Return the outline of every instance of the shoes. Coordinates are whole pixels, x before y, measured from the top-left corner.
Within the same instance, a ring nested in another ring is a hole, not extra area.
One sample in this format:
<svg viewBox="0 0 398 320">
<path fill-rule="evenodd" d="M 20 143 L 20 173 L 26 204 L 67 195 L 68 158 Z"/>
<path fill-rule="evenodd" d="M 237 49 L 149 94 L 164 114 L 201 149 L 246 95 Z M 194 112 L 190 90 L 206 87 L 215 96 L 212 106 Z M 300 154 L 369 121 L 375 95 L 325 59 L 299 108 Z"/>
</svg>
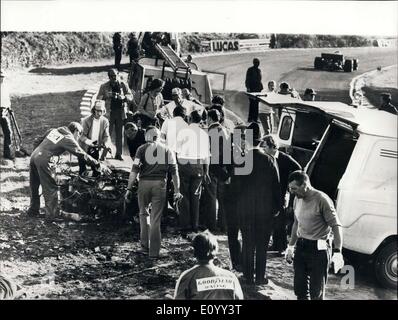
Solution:
<svg viewBox="0 0 398 320">
<path fill-rule="evenodd" d="M 243 270 L 242 266 L 238 264 L 234 264 L 232 267 L 232 269 L 238 272 L 242 272 Z"/>
<path fill-rule="evenodd" d="M 247 278 L 243 276 L 239 278 L 240 282 L 245 285 L 252 286 L 254 285 L 254 280 L 252 279 L 247 279 Z"/>
<path fill-rule="evenodd" d="M 39 210 L 35 210 L 31 208 L 29 208 L 26 213 L 28 213 L 26 214 L 30 217 L 38 217 L 40 216 L 40 212 Z"/>
<path fill-rule="evenodd" d="M 258 285 L 267 285 L 268 283 L 268 278 L 264 278 L 262 279 L 256 279 L 255 284 Z"/>
<path fill-rule="evenodd" d="M 123 157 L 122 156 L 118 154 L 119 155 L 115 155 L 115 159 L 118 160 L 123 161 Z"/>
<path fill-rule="evenodd" d="M 46 222 L 64 222 L 64 218 L 63 220 L 62 217 L 58 215 L 54 216 L 46 216 L 45 219 Z"/>
</svg>

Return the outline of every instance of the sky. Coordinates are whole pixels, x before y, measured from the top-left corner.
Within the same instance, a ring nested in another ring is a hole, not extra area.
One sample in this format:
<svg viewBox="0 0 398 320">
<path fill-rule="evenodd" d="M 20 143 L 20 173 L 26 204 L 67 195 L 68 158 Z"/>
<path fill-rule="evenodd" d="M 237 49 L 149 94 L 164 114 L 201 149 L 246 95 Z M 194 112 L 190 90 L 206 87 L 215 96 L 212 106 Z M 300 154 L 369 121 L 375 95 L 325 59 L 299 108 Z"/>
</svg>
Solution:
<svg viewBox="0 0 398 320">
<path fill-rule="evenodd" d="M 208 0 L 146 0 L 80 1 L 5 1 L 1 0 L 1 31 L 149 31 L 192 32 L 225 32 L 319 34 L 391 36 L 398 36 L 398 1 L 270 1 L 260 0 L 254 1 Z"/>
</svg>

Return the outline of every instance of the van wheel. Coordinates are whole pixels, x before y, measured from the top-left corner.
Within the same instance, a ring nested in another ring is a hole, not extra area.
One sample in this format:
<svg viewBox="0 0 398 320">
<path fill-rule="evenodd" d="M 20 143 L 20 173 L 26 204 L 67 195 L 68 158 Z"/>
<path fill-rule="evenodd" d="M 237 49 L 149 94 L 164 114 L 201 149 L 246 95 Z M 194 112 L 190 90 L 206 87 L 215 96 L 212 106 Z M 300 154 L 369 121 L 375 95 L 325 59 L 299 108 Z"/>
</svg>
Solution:
<svg viewBox="0 0 398 320">
<path fill-rule="evenodd" d="M 396 289 L 397 287 L 397 242 L 392 242 L 387 245 L 383 248 L 381 250 L 378 254 L 375 261 L 375 267 L 376 277 L 379 283 L 384 287 Z"/>
</svg>

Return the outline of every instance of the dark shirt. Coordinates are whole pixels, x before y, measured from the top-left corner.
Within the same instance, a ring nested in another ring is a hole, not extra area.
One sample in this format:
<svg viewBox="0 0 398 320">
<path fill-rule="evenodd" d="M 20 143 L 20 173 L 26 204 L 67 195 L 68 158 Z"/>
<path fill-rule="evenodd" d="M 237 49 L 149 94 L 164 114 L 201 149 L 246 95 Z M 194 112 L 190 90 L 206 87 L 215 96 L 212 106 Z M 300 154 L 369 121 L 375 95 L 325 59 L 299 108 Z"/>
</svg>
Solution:
<svg viewBox="0 0 398 320">
<path fill-rule="evenodd" d="M 280 177 L 281 196 L 282 198 L 283 199 L 287 191 L 288 185 L 288 178 L 290 174 L 291 173 L 297 170 L 302 170 L 302 168 L 300 164 L 289 155 L 280 151 L 276 159 L 277 164 Z"/>
<path fill-rule="evenodd" d="M 139 58 L 139 44 L 137 39 L 135 38 L 131 38 L 128 42 L 127 47 L 128 45 L 128 53 L 132 59 L 136 59 Z"/>
<path fill-rule="evenodd" d="M 121 34 L 119 33 L 115 33 L 113 36 L 113 46 L 114 50 L 121 50 L 122 48 L 121 38 Z"/>
<path fill-rule="evenodd" d="M 210 161 L 209 172 L 217 177 L 223 181 L 227 180 L 229 176 L 227 169 L 227 165 L 231 163 L 230 159 L 225 159 L 224 154 L 224 149 L 228 150 L 227 148 L 227 144 L 230 143 L 227 132 L 221 124 L 217 122 L 210 125 L 208 131 L 210 142 L 210 149 L 211 157 Z"/>
<path fill-rule="evenodd" d="M 398 115 L 398 111 L 397 107 L 396 107 L 390 103 L 383 103 L 379 108 L 379 110 L 384 111 L 391 113 L 395 115 Z"/>
<path fill-rule="evenodd" d="M 128 139 L 127 137 L 127 144 L 131 158 L 134 158 L 138 149 L 141 145 L 145 144 L 145 130 L 141 129 L 138 129 L 138 131 L 136 135 L 133 139 Z"/>
<path fill-rule="evenodd" d="M 263 86 L 261 81 L 262 79 L 261 69 L 257 67 L 253 66 L 247 69 L 245 85 L 249 92 L 259 92 L 263 90 Z"/>
<path fill-rule="evenodd" d="M 140 173 L 140 179 L 155 180 L 159 180 L 166 179 L 168 172 L 172 175 L 176 174 L 177 172 L 176 160 L 174 154 L 163 144 L 159 143 L 147 142 L 147 143 L 139 147 L 136 154 L 132 170 Z"/>
</svg>

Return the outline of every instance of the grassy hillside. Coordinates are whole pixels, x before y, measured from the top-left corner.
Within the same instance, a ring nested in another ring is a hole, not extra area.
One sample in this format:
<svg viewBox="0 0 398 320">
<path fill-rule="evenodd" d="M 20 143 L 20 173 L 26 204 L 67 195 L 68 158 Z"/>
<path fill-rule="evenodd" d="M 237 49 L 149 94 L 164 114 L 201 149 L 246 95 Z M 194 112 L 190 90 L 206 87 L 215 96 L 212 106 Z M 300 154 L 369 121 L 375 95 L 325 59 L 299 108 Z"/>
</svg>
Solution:
<svg viewBox="0 0 398 320">
<path fill-rule="evenodd" d="M 113 33 L 107 32 L 1 32 L 1 64 L 2 68 L 18 67 L 40 67 L 46 65 L 51 65 L 62 64 L 109 58 L 113 57 L 112 38 Z M 360 46 L 369 45 L 369 41 L 361 37 L 353 37 L 290 35 L 279 35 L 273 36 L 274 46 L 279 47 L 311 47 L 328 46 L 332 47 L 343 46 Z M 181 52 L 186 54 L 201 51 L 200 44 L 202 40 L 225 39 L 237 39 L 262 38 L 267 35 L 242 33 L 180 33 Z M 128 33 L 124 32 L 122 35 L 124 46 L 124 55 L 126 52 L 126 46 L 128 39 Z"/>
</svg>

